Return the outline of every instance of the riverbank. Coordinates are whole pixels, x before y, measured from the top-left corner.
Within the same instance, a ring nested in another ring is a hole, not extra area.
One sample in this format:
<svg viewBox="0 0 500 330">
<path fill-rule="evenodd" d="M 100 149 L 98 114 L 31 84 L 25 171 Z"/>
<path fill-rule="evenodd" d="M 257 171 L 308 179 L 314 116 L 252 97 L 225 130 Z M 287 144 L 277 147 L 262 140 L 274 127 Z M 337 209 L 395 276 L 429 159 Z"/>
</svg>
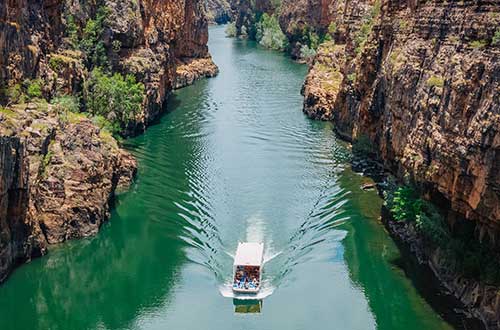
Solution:
<svg viewBox="0 0 500 330">
<path fill-rule="evenodd" d="M 477 321 L 473 329 L 479 329 L 479 323 L 483 329 L 499 329 L 499 323 L 498 315 L 500 311 L 500 295 L 497 286 L 486 284 L 472 278 L 451 270 L 449 265 L 450 259 L 442 249 L 429 247 L 424 238 L 418 232 L 413 223 L 399 222 L 395 221 L 387 209 L 383 207 L 382 212 L 382 216 L 384 223 L 392 237 L 401 245 L 411 253 L 411 257 L 415 258 L 420 266 L 425 268 L 432 273 L 435 280 L 435 294 L 447 295 L 455 298 L 458 303 L 455 308 L 452 302 L 450 303 L 454 312 L 464 314 L 467 318 L 476 319 Z"/>
<path fill-rule="evenodd" d="M 390 236 L 397 244 L 403 255 L 402 265 L 408 277 L 414 282 L 416 287 L 435 309 L 459 329 L 497 329 L 499 304 L 498 286 L 488 284 L 456 271 L 452 266 L 456 262 L 455 258 L 448 249 L 446 240 L 455 238 L 448 237 L 451 233 L 442 231 L 441 224 L 428 222 L 444 221 L 444 219 L 430 219 L 424 224 L 418 219 L 424 215 L 416 214 L 417 219 L 396 219 L 394 213 L 396 209 L 399 215 L 413 213 L 411 203 L 421 203 L 411 199 L 418 197 L 397 196 L 399 205 L 408 205 L 406 210 L 392 207 L 395 190 L 402 189 L 412 189 L 407 186 L 399 185 L 391 173 L 376 156 L 373 149 L 369 150 L 366 145 L 361 147 L 359 141 L 353 145 L 354 155 L 352 162 L 353 170 L 373 179 L 376 184 L 363 186 L 370 190 L 374 186 L 380 195 L 384 199 L 384 203 L 380 210 L 381 221 Z M 442 217 L 437 213 L 433 215 L 426 214 L 425 217 Z M 434 237 L 442 246 L 438 245 L 428 237 Z M 455 231 L 458 232 L 459 224 L 455 224 Z M 468 270 L 476 273 L 477 269 L 472 270 Z M 434 207 L 430 205 L 423 208 Z M 472 255 L 470 257 L 480 258 Z"/>
</svg>

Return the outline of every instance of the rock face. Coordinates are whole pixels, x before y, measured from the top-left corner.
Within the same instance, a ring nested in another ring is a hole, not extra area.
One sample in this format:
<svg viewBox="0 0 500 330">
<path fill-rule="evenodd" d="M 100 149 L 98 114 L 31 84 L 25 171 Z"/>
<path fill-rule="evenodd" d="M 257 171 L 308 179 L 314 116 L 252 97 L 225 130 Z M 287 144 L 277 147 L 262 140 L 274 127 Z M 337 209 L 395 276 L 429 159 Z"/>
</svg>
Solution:
<svg viewBox="0 0 500 330">
<path fill-rule="evenodd" d="M 96 127 L 86 116 L 70 113 L 61 116 L 56 107 L 42 102 L 4 109 L 0 116 L 0 134 L 13 136 L 0 138 L 1 158 L 2 205 L 0 219 L 0 231 L 2 238 L 0 245 L 0 277 L 2 281 L 15 264 L 46 253 L 47 244 L 59 243 L 69 239 L 89 236 L 95 234 L 109 215 L 109 205 L 116 190 L 127 187 L 135 174 L 136 168 L 135 160 L 127 153 L 120 149 L 110 134 Z"/>
<path fill-rule="evenodd" d="M 447 210 L 447 220 L 451 227 L 466 223 L 475 225 L 478 240 L 489 242 L 492 249 L 498 246 L 500 235 L 500 3 L 496 1 L 479 2 L 471 1 L 458 2 L 387 0 L 379 3 L 366 3 L 367 8 L 360 25 L 343 28 L 335 36 L 336 46 L 325 44 L 319 50 L 304 86 L 304 112 L 314 118 L 334 121 L 337 132 L 348 140 L 366 139 L 372 142 L 386 168 L 401 180 L 410 180 L 420 187 L 425 197 Z M 438 278 L 444 283 L 448 291 L 464 303 L 471 315 L 480 319 L 489 328 L 499 328 L 500 315 L 496 288 L 450 273 L 439 250 L 432 250 L 425 246 L 410 225 L 391 224 L 391 232 L 418 252 L 421 261 L 429 264 Z"/>
<path fill-rule="evenodd" d="M 275 12 L 277 6 L 279 5 L 280 1 L 264 0 L 257 0 L 253 1 L 243 0 L 231 0 L 231 7 L 234 14 L 234 20 L 236 27 L 238 35 L 248 35 L 252 38 L 254 37 L 252 27 L 256 22 L 256 18 L 264 13 L 271 14 Z"/>
<path fill-rule="evenodd" d="M 13 2 L 1 2 L 0 7 L 0 75 L 4 88 L 27 79 L 40 78 L 46 82 L 43 91 L 45 97 L 50 97 L 63 91 L 71 94 L 81 92 L 82 83 L 88 73 L 82 63 L 82 54 L 71 46 L 67 31 L 69 27 L 68 17 L 73 17 L 74 23 L 82 29 L 90 18 L 94 17 L 99 7 L 105 6 L 108 10 L 103 40 L 106 53 L 114 70 L 125 74 L 130 73 L 146 86 L 146 95 L 142 115 L 138 117 L 134 130 L 138 132 L 143 131 L 148 124 L 158 116 L 163 109 L 164 101 L 175 84 L 177 64 L 200 59 L 206 62 L 212 61 L 207 47 L 208 35 L 208 22 L 205 16 L 204 0 L 167 1 L 131 0 L 125 1 L 105 0 L 100 5 L 82 0 L 56 0 L 39 2 L 30 0 Z M 215 64 L 211 63 L 209 67 L 212 71 L 199 76 L 214 76 L 217 72 Z M 58 66 L 53 65 L 50 59 L 57 59 Z"/>
<path fill-rule="evenodd" d="M 207 58 L 208 59 L 187 59 L 177 64 L 176 69 L 176 78 L 173 87 L 174 89 L 178 89 L 192 84 L 197 80 L 203 77 L 209 78 L 214 76 L 218 74 L 218 67 L 214 64 L 212 60 Z"/>
<path fill-rule="evenodd" d="M 207 18 L 210 23 L 215 24 L 224 24 L 230 22 L 233 16 L 233 13 L 231 8 L 230 1 L 226 0 L 207 0 Z"/>
<path fill-rule="evenodd" d="M 339 93 L 341 84 L 344 77 L 343 71 L 347 60 L 345 45 L 336 45 L 335 42 L 329 42 L 321 45 L 318 50 L 304 84 L 301 92 L 304 96 L 304 105 L 303 112 L 313 119 L 324 120 L 328 120 L 332 119 L 332 112 L 336 98 Z"/>
<path fill-rule="evenodd" d="M 39 225 L 31 221 L 28 214 L 29 194 L 29 172 L 28 163 L 25 157 L 24 147 L 19 138 L 0 137 L 0 283 L 4 280 L 12 268 L 18 263 L 28 260 L 33 256 L 38 256 L 45 253 L 45 243 L 40 236 L 41 231 Z"/>
<path fill-rule="evenodd" d="M 312 21 L 316 23 L 316 29 L 324 30 L 326 26 L 334 27 L 332 42 L 323 43 L 319 47 L 305 82 L 302 92 L 304 96 L 304 112 L 311 118 L 323 120 L 333 120 L 333 110 L 338 99 L 351 89 L 356 76 L 356 58 L 360 48 L 358 40 L 363 36 L 362 29 L 369 29 L 373 14 L 378 5 L 375 1 L 361 0 L 359 1 L 330 1 L 326 3 L 316 2 L 316 19 Z M 290 30 L 290 26 L 297 23 L 286 23 L 287 29 Z M 322 13 L 329 19 L 320 19 Z M 345 121 L 349 122 L 353 118 L 346 118 Z M 325 14 L 325 9 L 319 10 L 325 7 L 329 8 Z M 296 17 L 292 22 L 297 21 Z"/>
<path fill-rule="evenodd" d="M 331 114 L 322 117 L 334 119 L 338 131 L 345 136 L 356 138 L 366 134 L 379 148 L 380 155 L 388 167 L 401 177 L 409 175 L 424 186 L 428 192 L 446 200 L 451 210 L 450 218 L 461 217 L 476 221 L 484 233 L 489 233 L 491 239 L 495 241 L 500 218 L 499 188 L 500 106 L 497 101 L 500 96 L 500 48 L 491 42 L 498 26 L 500 7 L 493 4 L 478 5 L 471 2 L 463 5 L 432 2 L 421 4 L 394 1 L 385 3 L 362 52 L 357 56 L 354 68 L 344 67 L 338 92 L 334 101 L 328 99 Z M 307 94 L 305 111 L 317 117 L 307 101 L 312 96 Z M 321 63 L 325 56 L 321 51 L 316 63 Z M 342 62 L 342 55 L 331 54 Z M 313 77 L 318 68 L 311 69 Z M 319 113 L 328 112 L 319 107 Z"/>
<path fill-rule="evenodd" d="M 20 0 L 0 2 L 0 135 L 6 137 L 0 139 L 1 208 L 0 213 L 0 283 L 15 265 L 45 253 L 48 245 L 74 238 L 94 235 L 109 215 L 110 204 L 116 191 L 129 185 L 136 171 L 136 161 L 126 152 L 120 149 L 116 141 L 106 129 L 101 129 L 85 116 L 58 105 L 51 105 L 46 101 L 60 95 L 80 95 L 93 66 L 84 52 L 85 44 L 75 46 L 75 42 L 82 43 L 85 26 L 91 19 L 95 21 L 99 10 L 107 9 L 102 30 L 93 26 L 95 33 L 85 37 L 107 58 L 106 65 L 110 71 L 133 75 L 146 87 L 142 110 L 125 133 L 130 135 L 139 133 L 164 110 L 166 98 L 172 89 L 191 84 L 198 78 L 214 76 L 218 71 L 208 52 L 208 22 L 205 16 L 205 0 L 172 1 L 168 0 L 130 0 L 124 1 L 50 0 L 46 1 Z M 36 79 L 40 82 L 41 95 L 30 96 L 28 100 L 11 96 L 25 84 Z M 85 104 L 79 104 L 84 111 Z"/>
<path fill-rule="evenodd" d="M 295 36 L 306 29 L 309 29 L 319 34 L 323 34 L 327 31 L 333 15 L 336 3 L 344 1 L 320 0 L 313 1 L 307 0 L 283 0 L 280 9 L 279 16 L 280 26 L 291 42 L 290 51 L 292 58 L 300 58 L 301 41 L 295 40 Z"/>
<path fill-rule="evenodd" d="M 279 1 L 263 0 L 258 0 L 254 2 L 233 0 L 232 5 L 238 34 L 242 33 L 243 25 L 249 32 L 256 18 L 263 13 L 278 15 L 280 26 L 287 37 L 290 44 L 288 51 L 293 59 L 299 59 L 301 56 L 300 52 L 303 45 L 308 45 L 304 41 L 305 34 L 313 33 L 317 36 L 324 36 L 328 33 L 332 33 L 336 44 L 346 44 L 350 35 L 352 39 L 363 23 L 363 18 L 368 14 L 376 2 L 372 0 L 348 1 L 344 0 L 283 0 Z"/>
</svg>

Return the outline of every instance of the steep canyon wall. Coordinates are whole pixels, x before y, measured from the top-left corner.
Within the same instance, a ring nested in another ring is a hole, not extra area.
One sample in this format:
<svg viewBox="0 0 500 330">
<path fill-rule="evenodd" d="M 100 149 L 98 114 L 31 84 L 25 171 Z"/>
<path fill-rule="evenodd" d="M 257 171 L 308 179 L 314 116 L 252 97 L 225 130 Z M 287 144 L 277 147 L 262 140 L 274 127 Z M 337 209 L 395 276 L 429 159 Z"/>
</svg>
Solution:
<svg viewBox="0 0 500 330">
<path fill-rule="evenodd" d="M 166 98 L 172 89 L 182 87 L 200 78 L 217 74 L 217 69 L 208 52 L 208 23 L 205 13 L 205 3 L 201 0 L 172 1 L 56 0 L 44 1 L 18 0 L 0 2 L 0 133 L 3 137 L 0 141 L 1 206 L 0 221 L 0 282 L 4 280 L 15 265 L 45 253 L 49 245 L 70 239 L 94 235 L 109 216 L 110 204 L 116 191 L 128 187 L 136 171 L 136 161 L 126 152 L 121 149 L 115 138 L 94 119 L 85 115 L 85 102 L 76 105 L 77 110 L 69 111 L 66 105 L 52 102 L 58 97 L 68 95 L 80 101 L 92 69 L 102 59 L 89 56 L 89 50 L 105 59 L 101 64 L 112 73 L 131 74 L 144 88 L 144 98 L 141 110 L 123 132 L 126 136 L 139 133 L 165 109 Z M 99 24 L 99 12 L 105 8 L 105 16 Z"/>
</svg>

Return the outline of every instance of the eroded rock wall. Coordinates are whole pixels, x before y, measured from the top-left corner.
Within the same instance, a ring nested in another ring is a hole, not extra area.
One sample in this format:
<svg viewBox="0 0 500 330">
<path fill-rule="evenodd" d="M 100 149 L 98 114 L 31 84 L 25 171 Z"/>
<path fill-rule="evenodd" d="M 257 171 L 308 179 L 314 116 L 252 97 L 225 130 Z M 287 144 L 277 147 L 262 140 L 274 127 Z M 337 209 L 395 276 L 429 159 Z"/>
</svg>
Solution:
<svg viewBox="0 0 500 330">
<path fill-rule="evenodd" d="M 1 175 L 0 242 L 0 282 L 5 278 L 14 265 L 46 253 L 47 244 L 59 243 L 71 239 L 94 235 L 109 216 L 110 204 L 116 190 L 127 188 L 136 172 L 136 162 L 128 153 L 120 149 L 111 135 L 95 126 L 91 120 L 82 115 L 70 113 L 61 115 L 58 108 L 44 102 L 13 106 L 3 109 L 0 115 L 0 146 L 2 152 L 0 162 Z"/>
<path fill-rule="evenodd" d="M 483 3 L 468 1 L 461 3 L 428 2 L 424 3 L 400 2 L 393 1 L 385 3 L 381 18 L 361 56 L 357 67 L 354 93 L 359 101 L 346 104 L 344 111 L 357 114 L 358 120 L 349 125 L 345 125 L 345 133 L 357 137 L 365 133 L 378 145 L 381 156 L 386 162 L 387 166 L 400 176 L 409 175 L 424 186 L 432 194 L 438 194 L 449 202 L 449 206 L 457 215 L 478 223 L 482 233 L 489 233 L 492 240 L 497 241 L 495 231 L 499 229 L 500 212 L 500 44 L 493 44 L 493 37 L 500 25 L 500 3 L 494 1 Z"/>
<path fill-rule="evenodd" d="M 353 33 L 348 33 L 334 44 L 324 44 L 320 48 L 304 85 L 304 112 L 314 118 L 333 121 L 338 134 L 350 140 L 362 139 L 370 141 L 387 169 L 403 181 L 410 181 L 419 186 L 424 198 L 432 201 L 445 211 L 451 229 L 473 224 L 476 238 L 495 249 L 500 241 L 500 20 L 500 1 L 466 1 L 456 2 L 385 0 L 380 3 L 380 12 L 370 10 L 372 16 L 363 15 L 361 26 Z M 459 299 L 473 316 L 481 319 L 487 327 L 498 328 L 499 321 L 497 289 L 473 279 L 454 273 L 448 269 L 442 251 L 429 248 L 409 225 L 390 224 L 392 233 L 417 251 L 421 261 L 428 263 L 450 293 Z"/>
<path fill-rule="evenodd" d="M 79 0 L 62 0 L 40 1 L 24 0 L 22 1 L 5 1 L 0 4 L 0 77 L 4 89 L 26 79 L 42 78 L 45 83 L 43 90 L 45 97 L 50 97 L 60 92 L 75 93 L 81 92 L 82 82 L 88 74 L 82 64 L 82 53 L 71 45 L 68 35 L 70 15 L 76 25 L 82 29 L 90 18 L 94 17 L 99 8 L 104 6 L 109 9 L 103 39 L 107 55 L 115 71 L 132 74 L 146 86 L 146 93 L 142 116 L 138 116 L 135 131 L 140 132 L 163 111 L 164 101 L 175 84 L 176 76 L 176 67 L 199 59 L 205 63 L 211 60 L 207 45 L 208 37 L 208 21 L 205 15 L 205 0 L 163 1 L 139 0 L 118 1 L 112 0 L 91 1 Z M 212 63 L 209 67 L 210 71 L 199 76 L 197 71 L 192 73 L 198 78 L 216 75 L 216 65 Z M 62 64 L 56 68 L 50 64 L 50 58 L 56 58 Z"/>
<path fill-rule="evenodd" d="M 320 51 L 306 81 L 305 90 L 310 91 L 316 87 L 317 92 L 307 92 L 304 110 L 314 118 L 333 119 L 340 134 L 353 139 L 366 135 L 376 144 L 386 165 L 401 177 L 409 175 L 426 187 L 429 193 L 438 194 L 448 201 L 450 209 L 459 215 L 484 225 L 486 232 L 498 227 L 500 219 L 500 201 L 499 197 L 500 177 L 499 164 L 500 94 L 500 48 L 492 39 L 500 23 L 500 7 L 498 1 L 480 3 L 473 1 L 443 3 L 436 1 L 384 1 L 379 15 L 373 19 L 371 32 L 359 54 L 347 51 Z M 318 77 L 324 68 L 340 73 L 335 79 Z M 326 93 L 320 84 L 334 86 L 335 93 Z"/>
<path fill-rule="evenodd" d="M 9 137 L 0 141 L 1 196 L 0 231 L 0 283 L 5 278 L 14 265 L 44 253 L 48 244 L 58 243 L 70 239 L 94 235 L 109 216 L 110 204 L 116 191 L 129 185 L 136 171 L 135 159 L 120 148 L 113 136 L 82 114 L 70 111 L 62 106 L 49 103 L 57 95 L 82 95 L 84 81 L 89 77 L 92 68 L 80 46 L 76 48 L 70 34 L 71 29 L 80 34 L 88 21 L 95 18 L 100 8 L 107 7 L 103 32 L 92 42 L 102 42 L 111 71 L 134 75 L 136 80 L 144 84 L 146 94 L 141 112 L 125 134 L 138 134 L 164 110 L 164 104 L 169 93 L 173 88 L 187 85 L 202 77 L 215 75 L 218 71 L 208 52 L 208 22 L 205 16 L 204 0 L 171 1 L 135 0 L 120 1 L 110 0 L 44 0 L 0 1 L 0 135 Z M 40 80 L 41 96 L 13 99 L 11 94 L 26 81 Z M 80 110 L 85 110 L 85 104 L 81 103 Z"/>
<path fill-rule="evenodd" d="M 0 283 L 4 280 L 15 265 L 30 259 L 32 257 L 44 254 L 46 250 L 44 241 L 40 236 L 41 231 L 37 223 L 32 221 L 28 215 L 29 195 L 29 169 L 23 144 L 19 138 L 4 137 L 0 137 Z"/>
<path fill-rule="evenodd" d="M 206 0 L 207 12 L 207 18 L 210 23 L 215 24 L 223 24 L 227 23 L 231 21 L 234 15 L 232 10 L 231 5 L 232 0 Z"/>
</svg>

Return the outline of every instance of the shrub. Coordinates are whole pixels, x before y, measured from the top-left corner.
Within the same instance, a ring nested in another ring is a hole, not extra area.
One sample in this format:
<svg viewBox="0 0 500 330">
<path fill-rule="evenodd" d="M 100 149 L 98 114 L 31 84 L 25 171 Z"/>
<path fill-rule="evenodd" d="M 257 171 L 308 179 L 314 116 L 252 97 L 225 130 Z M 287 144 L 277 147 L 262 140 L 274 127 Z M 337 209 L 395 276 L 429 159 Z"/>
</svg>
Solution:
<svg viewBox="0 0 500 330">
<path fill-rule="evenodd" d="M 280 26 L 278 20 L 275 15 L 269 15 L 266 13 L 264 13 L 256 25 L 256 40 L 263 46 L 270 49 L 278 50 L 283 51 L 287 46 L 288 40 L 282 31 Z"/>
<path fill-rule="evenodd" d="M 236 23 L 232 22 L 228 24 L 225 30 L 226 36 L 229 37 L 236 37 L 237 35 Z"/>
<path fill-rule="evenodd" d="M 45 178 L 47 174 L 47 169 L 51 162 L 53 156 L 53 152 L 50 150 L 43 156 L 42 157 L 39 170 L 42 177 Z"/>
<path fill-rule="evenodd" d="M 469 46 L 475 49 L 479 49 L 483 48 L 487 46 L 487 41 L 483 40 L 476 40 L 469 43 Z"/>
<path fill-rule="evenodd" d="M 492 45 L 499 46 L 500 46 L 500 28 L 498 28 L 495 33 L 492 39 Z"/>
<path fill-rule="evenodd" d="M 373 26 L 375 18 L 380 14 L 381 8 L 381 0 L 376 0 L 374 4 L 370 13 L 363 18 L 363 23 L 360 29 L 354 38 L 356 46 L 355 50 L 356 54 L 360 55 L 365 45 Z"/>
<path fill-rule="evenodd" d="M 430 203 L 425 201 L 420 201 L 421 208 L 420 212 L 416 216 L 415 220 L 416 229 L 430 242 L 436 246 L 445 247 L 450 239 L 451 239 L 451 235 L 449 230 L 441 215 L 434 206 Z"/>
<path fill-rule="evenodd" d="M 73 48 L 78 48 L 79 39 L 78 36 L 78 27 L 75 22 L 74 18 L 72 15 L 68 15 L 66 19 L 66 33 L 68 37 Z"/>
<path fill-rule="evenodd" d="M 396 221 L 415 221 L 415 228 L 418 233 L 425 241 L 426 245 L 441 249 L 446 260 L 442 260 L 448 268 L 465 276 L 489 284 L 500 285 L 500 259 L 497 251 L 492 247 L 484 243 L 480 243 L 474 236 L 474 230 L 466 229 L 456 230 L 452 233 L 444 218 L 432 203 L 422 200 L 412 188 L 407 186 L 391 187 L 384 193 L 386 206 Z"/>
<path fill-rule="evenodd" d="M 400 187 L 394 192 L 393 196 L 392 205 L 390 209 L 394 219 L 397 221 L 415 221 L 420 213 L 422 209 L 422 200 L 418 199 L 418 196 L 414 190 L 410 187 L 404 186 L 405 187 Z"/>
<path fill-rule="evenodd" d="M 309 47 L 314 50 L 317 50 L 319 46 L 322 41 L 318 34 L 312 31 L 310 31 L 308 36 L 309 42 Z"/>
<path fill-rule="evenodd" d="M 88 111 L 94 116 L 101 116 L 113 124 L 123 128 L 135 119 L 136 115 L 140 112 L 143 100 L 145 96 L 144 87 L 143 83 L 137 83 L 135 79 L 132 75 L 123 76 L 118 73 L 111 75 L 104 74 L 101 69 L 97 68 L 91 72 L 91 77 L 85 84 L 85 99 Z"/>
<path fill-rule="evenodd" d="M 364 47 L 366 42 L 368 39 L 369 34 L 372 28 L 373 22 L 372 18 L 368 18 L 361 27 L 357 34 L 356 34 L 354 39 L 356 44 L 355 53 L 359 55 Z"/>
<path fill-rule="evenodd" d="M 316 54 L 316 52 L 314 49 L 310 48 L 306 45 L 302 45 L 301 49 L 300 50 L 300 56 L 301 58 L 309 61 L 310 60 L 312 60 Z"/>
<path fill-rule="evenodd" d="M 337 27 L 336 23 L 332 21 L 329 25 L 328 28 L 328 33 L 333 36 L 336 32 L 337 31 Z"/>
<path fill-rule="evenodd" d="M 79 112 L 80 107 L 80 103 L 78 98 L 74 96 L 66 95 L 62 96 L 60 96 L 56 97 L 51 100 L 51 104 L 53 104 L 59 112 L 65 111 L 69 111 L 75 113 Z"/>
<path fill-rule="evenodd" d="M 34 98 L 41 97 L 42 95 L 42 89 L 41 84 L 42 86 L 42 81 L 39 79 L 35 79 L 33 80 L 26 80 L 25 83 L 27 94 L 30 98 Z"/>
<path fill-rule="evenodd" d="M 64 62 L 60 57 L 56 56 L 51 56 L 49 60 L 49 65 L 52 70 L 57 71 L 64 65 Z"/>
<path fill-rule="evenodd" d="M 445 80 L 444 79 L 442 76 L 431 76 L 426 82 L 428 87 L 438 87 L 442 88 L 444 85 Z"/>
<path fill-rule="evenodd" d="M 7 87 L 6 95 L 9 103 L 16 103 L 23 102 L 25 98 L 25 96 L 23 92 L 21 84 L 16 84 L 12 86 L 8 88 Z"/>
<path fill-rule="evenodd" d="M 101 131 L 108 132 L 117 139 L 120 138 L 121 127 L 120 127 L 119 123 L 115 122 L 111 122 L 102 116 L 98 115 L 93 117 L 92 118 L 93 123 L 101 129 Z"/>
<path fill-rule="evenodd" d="M 68 36 L 71 46 L 75 49 L 80 50 L 85 53 L 85 63 L 88 68 L 92 68 L 98 66 L 105 67 L 108 65 L 107 50 L 103 39 L 108 17 L 110 12 L 109 8 L 105 6 L 102 6 L 98 8 L 95 18 L 88 20 L 82 30 L 80 28 L 75 22 L 74 16 L 70 15 L 66 16 L 66 35 Z M 117 45 L 113 42 L 113 51 Z"/>
<path fill-rule="evenodd" d="M 399 23 L 400 29 L 404 30 L 408 27 L 409 23 L 408 21 L 404 19 L 400 19 Z"/>
<path fill-rule="evenodd" d="M 73 42 L 75 48 L 84 52 L 86 56 L 86 63 L 89 68 L 98 66 L 105 67 L 109 64 L 108 63 L 106 48 L 103 40 L 103 36 L 107 22 L 106 21 L 109 14 L 109 8 L 103 6 L 98 9 L 95 19 L 89 19 L 86 24 L 81 34 L 81 39 L 78 39 L 77 33 L 75 33 L 71 30 Z"/>
</svg>

